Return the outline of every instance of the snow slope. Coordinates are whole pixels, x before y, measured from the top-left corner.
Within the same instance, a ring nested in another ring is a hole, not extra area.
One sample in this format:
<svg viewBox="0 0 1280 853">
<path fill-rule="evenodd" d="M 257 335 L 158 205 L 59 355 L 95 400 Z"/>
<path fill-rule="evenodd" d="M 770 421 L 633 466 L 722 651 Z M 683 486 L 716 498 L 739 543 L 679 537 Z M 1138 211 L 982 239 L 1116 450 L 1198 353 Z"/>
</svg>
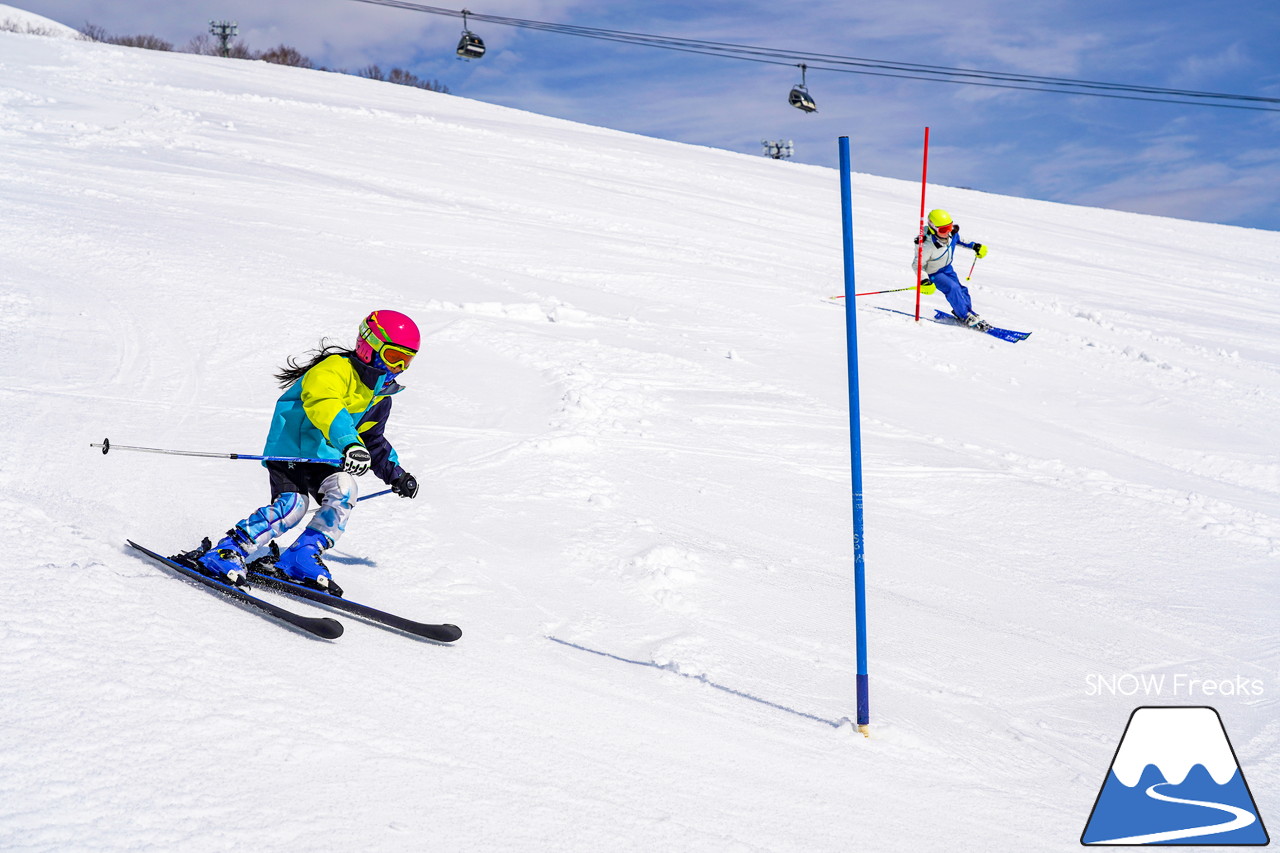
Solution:
<svg viewBox="0 0 1280 853">
<path fill-rule="evenodd" d="M 854 731 L 852 548 L 843 317 L 825 298 L 841 291 L 838 178 L 832 171 L 627 135 L 350 76 L 0 32 L 0 400 L 6 413 L 0 504 L 8 544 L 0 568 L 0 850 L 918 851 L 1075 849 L 1129 713 L 1140 704 L 1213 704 L 1220 712 L 1265 820 L 1280 813 L 1280 631 L 1280 459 L 1280 313 L 1275 302 L 1280 234 L 932 188 L 929 203 L 951 209 L 970 238 L 993 247 L 970 282 L 978 310 L 998 324 L 1035 332 L 1020 345 L 905 317 L 911 294 L 859 298 L 873 737 Z M 89 442 L 256 454 L 277 392 L 270 373 L 326 336 L 348 344 L 362 315 L 382 306 L 410 312 L 429 335 L 388 430 L 424 493 L 365 502 L 329 562 L 350 597 L 465 629 L 452 648 L 420 642 L 347 618 L 339 641 L 315 641 L 222 602 L 124 551 L 126 536 L 168 552 L 221 532 L 267 497 L 256 463 L 91 450 Z M 908 285 L 919 188 L 854 175 L 858 289 Z M 1135 676 L 1168 676 L 1161 694 L 1124 694 Z"/>
<path fill-rule="evenodd" d="M 5 4 L 0 4 L 0 30 L 49 37 L 81 39 L 80 33 L 73 28 L 43 16 Z"/>
</svg>

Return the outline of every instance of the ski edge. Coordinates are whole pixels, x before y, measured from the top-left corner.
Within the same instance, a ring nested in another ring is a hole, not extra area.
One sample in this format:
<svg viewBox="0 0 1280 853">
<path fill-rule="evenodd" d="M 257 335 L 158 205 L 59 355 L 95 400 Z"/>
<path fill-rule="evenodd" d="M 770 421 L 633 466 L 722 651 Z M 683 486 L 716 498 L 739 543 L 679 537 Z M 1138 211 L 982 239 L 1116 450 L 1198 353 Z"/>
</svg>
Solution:
<svg viewBox="0 0 1280 853">
<path fill-rule="evenodd" d="M 230 599 L 256 609 L 286 624 L 323 639 L 336 639 L 343 634 L 343 623 L 328 617 L 310 617 L 299 614 L 242 590 L 229 584 L 207 576 L 174 561 L 127 538 L 127 545 L 161 565 Z"/>
</svg>

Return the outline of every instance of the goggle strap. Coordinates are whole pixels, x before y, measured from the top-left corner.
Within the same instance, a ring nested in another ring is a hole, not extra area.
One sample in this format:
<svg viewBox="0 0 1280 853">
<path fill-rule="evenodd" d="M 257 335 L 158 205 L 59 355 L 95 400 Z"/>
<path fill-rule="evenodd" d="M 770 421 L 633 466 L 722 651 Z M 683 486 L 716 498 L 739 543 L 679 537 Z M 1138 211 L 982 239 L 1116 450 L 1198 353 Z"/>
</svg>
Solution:
<svg viewBox="0 0 1280 853">
<path fill-rule="evenodd" d="M 385 342 L 378 338 L 374 331 L 367 326 L 361 327 L 361 336 L 372 348 L 377 353 L 381 354 L 384 348 L 390 347 L 407 354 L 411 358 L 418 352 L 413 349 L 402 345 Z"/>
</svg>

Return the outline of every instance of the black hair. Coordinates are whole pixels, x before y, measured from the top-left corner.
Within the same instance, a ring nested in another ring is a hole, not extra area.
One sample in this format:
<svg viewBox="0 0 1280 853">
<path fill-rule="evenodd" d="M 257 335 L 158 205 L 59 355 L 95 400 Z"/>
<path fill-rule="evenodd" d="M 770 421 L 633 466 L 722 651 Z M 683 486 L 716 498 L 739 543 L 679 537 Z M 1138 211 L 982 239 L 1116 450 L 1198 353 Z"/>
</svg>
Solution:
<svg viewBox="0 0 1280 853">
<path fill-rule="evenodd" d="M 302 357 L 307 360 L 301 362 L 293 356 L 288 357 L 286 364 L 275 376 L 281 389 L 287 389 L 297 381 L 308 371 L 326 358 L 332 355 L 355 356 L 355 350 L 349 348 L 327 343 L 327 339 L 322 339 L 317 349 Z"/>
</svg>

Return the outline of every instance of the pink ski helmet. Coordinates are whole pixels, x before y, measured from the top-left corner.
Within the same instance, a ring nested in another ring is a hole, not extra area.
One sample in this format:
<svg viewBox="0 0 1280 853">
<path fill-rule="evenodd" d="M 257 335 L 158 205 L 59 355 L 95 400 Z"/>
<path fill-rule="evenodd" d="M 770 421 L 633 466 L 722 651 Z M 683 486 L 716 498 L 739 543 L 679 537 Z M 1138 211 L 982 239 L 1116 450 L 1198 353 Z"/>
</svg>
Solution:
<svg viewBox="0 0 1280 853">
<path fill-rule="evenodd" d="M 356 354 L 361 361 L 384 369 L 392 373 L 399 373 L 404 371 L 417 353 L 420 345 L 420 333 L 414 321 L 406 315 L 396 311 L 378 310 L 369 314 L 359 327 Z"/>
</svg>

